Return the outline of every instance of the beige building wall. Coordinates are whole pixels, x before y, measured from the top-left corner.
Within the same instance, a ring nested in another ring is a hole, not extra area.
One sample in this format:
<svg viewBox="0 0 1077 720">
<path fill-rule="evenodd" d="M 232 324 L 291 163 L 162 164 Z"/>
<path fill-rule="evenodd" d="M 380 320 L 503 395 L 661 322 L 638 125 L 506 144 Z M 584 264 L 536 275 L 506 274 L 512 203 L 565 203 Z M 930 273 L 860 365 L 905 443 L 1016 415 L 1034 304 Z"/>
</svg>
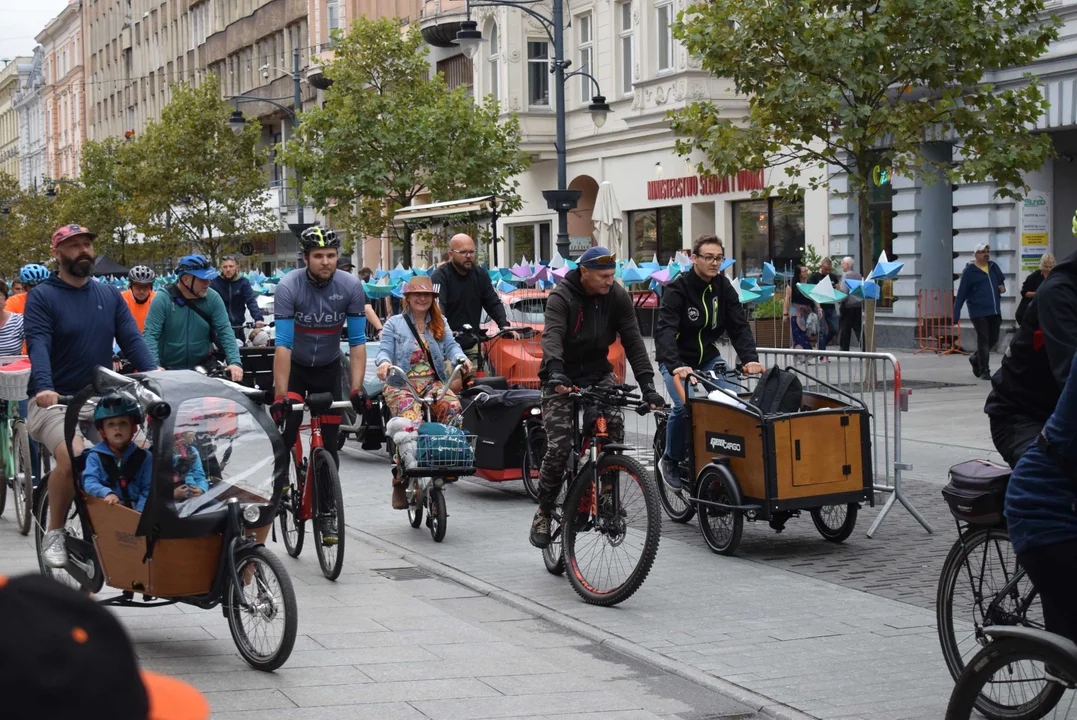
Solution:
<svg viewBox="0 0 1077 720">
<path fill-rule="evenodd" d="M 19 67 L 30 62 L 29 57 L 16 57 L 0 70 L 0 172 L 5 172 L 17 179 L 20 177 L 19 166 L 19 130 L 17 113 L 13 103 L 16 94 L 19 88 Z"/>
<path fill-rule="evenodd" d="M 82 4 L 79 0 L 69 0 L 68 5 L 45 28 L 36 38 L 43 48 L 44 57 L 43 68 L 45 86 L 43 94 L 46 150 L 45 173 L 50 179 L 77 178 L 82 146 L 86 134 L 85 113 L 85 80 L 83 71 Z"/>
</svg>

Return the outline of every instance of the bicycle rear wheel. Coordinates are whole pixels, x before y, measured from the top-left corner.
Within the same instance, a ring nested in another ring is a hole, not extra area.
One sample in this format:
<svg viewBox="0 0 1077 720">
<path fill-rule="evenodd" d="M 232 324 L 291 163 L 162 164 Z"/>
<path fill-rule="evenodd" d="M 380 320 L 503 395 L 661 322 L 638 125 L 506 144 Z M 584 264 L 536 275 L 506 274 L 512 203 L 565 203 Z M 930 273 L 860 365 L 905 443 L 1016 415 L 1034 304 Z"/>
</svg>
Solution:
<svg viewBox="0 0 1077 720">
<path fill-rule="evenodd" d="M 666 420 L 659 420 L 656 424 L 656 429 L 652 445 L 653 453 L 655 483 L 658 488 L 663 509 L 668 517 L 675 523 L 688 523 L 695 515 L 696 507 L 685 499 L 684 492 L 692 493 L 688 486 L 679 494 L 666 486 L 661 473 L 661 459 L 665 452 L 666 440 Z"/>
<path fill-rule="evenodd" d="M 595 473 L 575 480 L 568 492 L 562 526 L 564 557 L 570 581 L 575 591 L 588 603 L 609 606 L 623 602 L 641 587 L 653 564 L 660 540 L 661 525 L 658 492 L 651 477 L 636 459 L 614 453 L 601 458 Z M 596 493 L 599 504 L 597 513 L 592 512 Z"/>
<path fill-rule="evenodd" d="M 335 580 L 341 572 L 344 554 L 345 538 L 344 507 L 337 469 L 332 457 L 325 448 L 319 447 L 313 450 L 311 457 L 313 463 L 315 484 L 312 490 L 312 500 L 314 508 L 312 530 L 316 552 L 323 574 L 327 579 Z"/>
<path fill-rule="evenodd" d="M 33 473 L 28 433 L 24 422 L 20 421 L 15 424 L 15 432 L 13 441 L 14 457 L 14 476 L 12 485 L 14 506 L 18 531 L 24 536 L 28 534 L 32 526 Z"/>
<path fill-rule="evenodd" d="M 1068 700 L 1060 703 L 1068 688 L 1061 683 L 1046 678 L 1046 667 L 1051 666 L 1053 674 L 1063 674 L 1070 677 L 1077 677 L 1077 666 L 1071 657 L 1046 644 L 1023 638 L 1001 638 L 992 642 L 971 658 L 965 669 L 958 677 L 947 708 L 946 720 L 969 720 L 974 708 L 989 718 L 1001 717 L 1031 720 L 1050 716 L 1054 718 L 1073 718 L 1075 709 L 1074 694 L 1071 687 Z M 1005 714 L 998 714 L 999 707 L 1007 709 Z"/>
<path fill-rule="evenodd" d="M 538 473 L 547 450 L 547 433 L 541 424 L 535 423 L 530 426 L 524 434 L 522 453 L 521 475 L 525 491 L 529 498 L 538 503 L 540 478 L 532 475 Z"/>
</svg>

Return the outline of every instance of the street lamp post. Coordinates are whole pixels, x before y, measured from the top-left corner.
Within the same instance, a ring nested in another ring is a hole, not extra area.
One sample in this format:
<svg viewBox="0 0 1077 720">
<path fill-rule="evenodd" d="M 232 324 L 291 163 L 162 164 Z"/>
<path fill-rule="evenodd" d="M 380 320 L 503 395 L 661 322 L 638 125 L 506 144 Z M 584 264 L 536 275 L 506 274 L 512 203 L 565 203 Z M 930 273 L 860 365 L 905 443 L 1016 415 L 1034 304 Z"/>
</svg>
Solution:
<svg viewBox="0 0 1077 720">
<path fill-rule="evenodd" d="M 246 126 L 246 119 L 238 107 L 241 102 L 265 102 L 278 108 L 291 118 L 294 135 L 300 124 L 299 114 L 302 110 L 300 66 L 300 50 L 296 47 L 293 51 L 293 69 L 290 73 L 277 68 L 278 72 L 290 75 L 293 81 L 293 97 L 264 98 L 242 95 L 228 96 L 224 99 L 235 101 L 235 107 L 227 124 L 238 136 Z M 297 223 L 290 226 L 297 239 L 308 226 L 304 221 L 304 207 L 301 197 L 302 183 L 300 174 L 297 169 L 295 173 L 296 183 Z M 301 245 L 297 243 L 297 262 L 299 267 L 303 267 L 303 255 Z M 294 107 L 290 108 L 280 102 L 291 99 Z M 261 67 L 268 79 L 269 65 Z"/>
<path fill-rule="evenodd" d="M 542 24 L 552 44 L 554 55 L 550 73 L 554 74 L 557 174 L 557 189 L 542 191 L 549 208 L 558 212 L 557 252 L 564 258 L 569 257 L 568 213 L 576 207 L 581 191 L 567 189 L 565 84 L 569 78 L 578 75 L 591 81 L 596 91 L 588 108 L 597 127 L 603 126 L 610 109 L 596 79 L 590 74 L 581 69 L 565 74 L 572 62 L 564 58 L 564 0 L 552 0 L 552 17 L 548 18 L 529 6 L 537 4 L 540 0 L 466 0 L 467 19 L 462 23 L 456 37 L 456 42 L 468 58 L 472 59 L 477 55 L 482 42 L 482 36 L 475 21 L 471 19 L 471 7 L 500 6 L 515 8 L 534 17 Z"/>
</svg>

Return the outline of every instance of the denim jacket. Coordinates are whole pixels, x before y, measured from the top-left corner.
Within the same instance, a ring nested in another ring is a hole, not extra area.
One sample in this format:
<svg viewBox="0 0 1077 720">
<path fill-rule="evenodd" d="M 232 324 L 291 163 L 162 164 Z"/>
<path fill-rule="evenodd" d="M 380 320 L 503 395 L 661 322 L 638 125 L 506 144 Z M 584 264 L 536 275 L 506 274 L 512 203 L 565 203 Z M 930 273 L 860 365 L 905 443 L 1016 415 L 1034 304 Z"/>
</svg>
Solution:
<svg viewBox="0 0 1077 720">
<path fill-rule="evenodd" d="M 405 370 L 410 370 L 410 360 L 413 353 L 419 346 L 402 313 L 391 317 L 384 323 L 381 335 L 379 350 L 374 364 L 379 365 L 387 361 Z M 446 324 L 445 335 L 441 341 L 436 340 L 428 325 L 425 331 L 424 336 L 434 364 L 433 368 L 439 380 L 446 381 L 445 360 L 462 360 L 466 357 Z M 394 373 L 386 382 L 395 387 L 404 387 L 404 381 Z"/>
</svg>

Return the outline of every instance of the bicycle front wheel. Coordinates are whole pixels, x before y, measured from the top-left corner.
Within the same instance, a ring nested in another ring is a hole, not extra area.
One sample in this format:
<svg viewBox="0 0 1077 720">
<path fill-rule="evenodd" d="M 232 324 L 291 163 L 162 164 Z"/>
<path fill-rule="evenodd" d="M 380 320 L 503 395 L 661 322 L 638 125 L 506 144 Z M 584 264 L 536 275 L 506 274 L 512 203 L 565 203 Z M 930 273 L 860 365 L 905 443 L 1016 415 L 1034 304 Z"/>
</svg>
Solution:
<svg viewBox="0 0 1077 720">
<path fill-rule="evenodd" d="M 605 606 L 615 605 L 629 598 L 641 587 L 653 564 L 660 543 L 661 522 L 658 493 L 652 478 L 636 459 L 619 454 L 603 456 L 593 474 L 575 479 L 568 492 L 562 525 L 563 551 L 569 579 L 575 591 L 588 603 Z"/>
<path fill-rule="evenodd" d="M 344 554 L 345 536 L 344 507 L 337 469 L 332 457 L 324 447 L 314 448 L 311 459 L 314 464 L 314 486 L 312 496 L 314 507 L 312 530 L 316 552 L 323 574 L 327 579 L 335 580 L 341 572 Z"/>
<path fill-rule="evenodd" d="M 28 535 L 32 525 L 33 472 L 28 434 L 24 422 L 18 421 L 15 426 L 15 432 L 13 441 L 14 457 L 14 476 L 12 485 L 14 506 L 18 530 L 23 536 Z"/>
<path fill-rule="evenodd" d="M 1061 682 L 1048 678 L 1048 667 L 1051 675 L 1077 677 L 1077 666 L 1071 657 L 1046 644 L 1023 638 L 1002 638 L 992 642 L 971 658 L 964 671 L 959 675 L 946 712 L 945 720 L 970 720 L 974 708 L 989 718 L 1003 717 L 1030 720 L 1046 717 L 1054 710 L 1050 717 L 1059 718 L 1074 718 L 1074 694 L 1071 690 L 1068 702 L 1059 703 L 1067 689 Z M 1006 708 L 1006 713 L 1001 716 L 998 712 L 999 707 Z"/>
<path fill-rule="evenodd" d="M 240 552 L 236 559 L 236 574 L 242 586 L 238 587 L 229 578 L 225 604 L 225 613 L 234 642 L 244 660 L 253 668 L 267 672 L 275 671 L 287 660 L 294 646 L 297 632 L 297 604 L 293 585 L 281 561 L 269 550 L 263 546 L 255 546 Z"/>
<path fill-rule="evenodd" d="M 301 519 L 302 505 L 302 480 L 300 468 L 295 463 L 289 456 L 289 481 L 282 495 L 278 511 L 279 521 L 282 539 L 289 557 L 297 558 L 301 554 L 304 542 L 305 532 L 305 521 Z"/>
</svg>

